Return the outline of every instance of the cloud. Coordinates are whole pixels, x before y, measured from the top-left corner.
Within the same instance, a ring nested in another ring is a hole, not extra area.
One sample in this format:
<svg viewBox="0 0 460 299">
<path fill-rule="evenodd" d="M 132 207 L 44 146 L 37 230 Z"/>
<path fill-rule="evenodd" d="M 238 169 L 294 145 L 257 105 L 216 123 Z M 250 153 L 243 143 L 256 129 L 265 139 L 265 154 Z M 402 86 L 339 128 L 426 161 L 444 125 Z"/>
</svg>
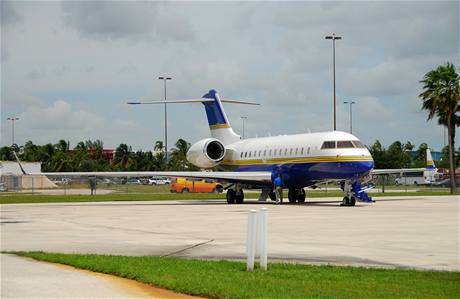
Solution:
<svg viewBox="0 0 460 299">
<path fill-rule="evenodd" d="M 69 140 L 74 145 L 79 141 L 91 139 L 102 139 L 106 147 L 114 147 L 121 143 L 122 138 L 117 134 L 123 134 L 127 136 L 133 132 L 142 131 L 142 129 L 135 121 L 119 119 L 110 120 L 95 113 L 82 109 L 77 109 L 66 100 L 57 100 L 49 106 L 30 106 L 23 112 L 18 114 L 19 120 L 16 124 L 16 140 L 21 143 L 30 140 L 36 143 L 55 143 L 59 139 Z M 9 126 L 4 124 L 1 130 L 10 130 Z M 4 144 L 9 141 L 3 140 Z M 8 132 L 2 131 L 3 134 Z"/>
<path fill-rule="evenodd" d="M 139 2 L 135 3 L 127 1 L 121 1 L 117 2 L 109 1 L 81 1 L 75 2 L 63 2 L 62 5 L 65 15 L 64 20 L 69 27 L 74 28 L 84 37 L 96 39 L 120 39 L 124 38 L 133 39 L 148 39 L 160 42 L 171 40 L 187 41 L 193 39 L 192 25 L 186 17 L 182 16 L 174 11 L 169 10 L 166 4 L 158 2 Z"/>
<path fill-rule="evenodd" d="M 2 26 L 7 25 L 13 24 L 17 23 L 22 22 L 23 18 L 20 13 L 19 13 L 15 7 L 15 5 L 14 1 L 1 1 L 0 4 L 0 10 L 1 22 Z"/>
<path fill-rule="evenodd" d="M 438 136 L 425 121 L 426 115 L 419 107 L 420 80 L 426 72 L 447 61 L 458 62 L 458 2 L 256 2 L 205 2 L 68 1 L 64 2 L 15 2 L 13 8 L 21 20 L 2 27 L 2 114 L 26 113 L 37 120 L 21 130 L 26 138 L 53 141 L 65 136 L 77 140 L 97 135 L 108 144 L 130 143 L 134 148 L 150 149 L 154 140 L 163 139 L 163 107 L 126 107 L 126 99 L 163 99 L 163 85 L 156 77 L 164 74 L 174 77 L 167 85 L 168 99 L 195 98 L 214 87 L 223 97 L 253 100 L 263 105 L 255 107 L 224 105 L 228 115 L 236 130 L 241 128 L 241 115 L 248 115 L 247 136 L 297 132 L 331 130 L 332 123 L 332 44 L 323 37 L 335 31 L 344 38 L 336 44 L 338 128 L 348 130 L 348 114 L 342 102 L 353 98 L 360 102 L 355 107 L 357 133 L 366 143 L 378 138 L 390 141 L 404 134 L 414 141 L 438 140 Z M 169 141 L 182 137 L 191 142 L 207 136 L 207 123 L 201 105 L 168 105 Z M 48 113 L 56 120 L 47 123 Z M 383 123 L 393 130 L 381 130 Z M 58 119 L 59 114 L 66 115 L 65 119 Z"/>
</svg>

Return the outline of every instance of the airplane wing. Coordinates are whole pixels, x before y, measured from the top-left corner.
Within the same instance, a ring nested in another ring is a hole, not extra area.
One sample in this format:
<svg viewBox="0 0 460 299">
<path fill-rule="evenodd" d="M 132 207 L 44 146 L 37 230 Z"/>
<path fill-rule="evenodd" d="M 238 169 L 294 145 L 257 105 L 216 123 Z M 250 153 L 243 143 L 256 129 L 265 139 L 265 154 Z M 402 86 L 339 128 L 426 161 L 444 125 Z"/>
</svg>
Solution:
<svg viewBox="0 0 460 299">
<path fill-rule="evenodd" d="M 409 173 L 422 172 L 427 170 L 427 168 L 406 168 L 402 169 L 374 169 L 369 173 L 373 175 L 393 174 L 398 174 L 402 175 L 404 173 Z"/>
<path fill-rule="evenodd" d="M 153 176 L 176 177 L 194 178 L 203 179 L 213 179 L 221 182 L 236 183 L 241 183 L 271 185 L 271 172 L 222 172 L 188 171 L 128 171 L 130 172 L 117 171 L 113 172 L 54 172 L 34 173 L 37 175 L 53 176 L 72 177 L 144 177 Z"/>
<path fill-rule="evenodd" d="M 433 160 L 432 155 L 430 149 L 426 149 L 426 167 L 424 168 L 414 168 L 392 169 L 373 169 L 370 174 L 374 175 L 395 174 L 399 174 L 402 176 L 403 173 L 413 173 L 418 172 L 431 171 L 436 172 L 437 170 Z"/>
</svg>

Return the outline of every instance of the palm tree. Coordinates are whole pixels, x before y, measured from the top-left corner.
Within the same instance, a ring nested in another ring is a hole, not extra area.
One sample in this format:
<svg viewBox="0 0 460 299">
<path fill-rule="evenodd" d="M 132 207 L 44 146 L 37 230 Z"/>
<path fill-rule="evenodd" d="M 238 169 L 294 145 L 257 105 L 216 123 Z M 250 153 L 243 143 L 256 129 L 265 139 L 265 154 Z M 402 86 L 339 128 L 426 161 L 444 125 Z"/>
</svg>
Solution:
<svg viewBox="0 0 460 299">
<path fill-rule="evenodd" d="M 447 126 L 448 132 L 449 165 L 450 171 L 451 195 L 457 192 L 455 177 L 455 168 L 454 145 L 456 126 L 460 125 L 460 116 L 456 114 L 460 111 L 460 94 L 459 77 L 453 64 L 447 62 L 446 65 L 441 65 L 436 69 L 426 73 L 422 81 L 424 91 L 419 96 L 423 102 L 422 109 L 428 110 L 428 121 L 437 116 L 439 125 Z"/>
<path fill-rule="evenodd" d="M 174 170 L 186 170 L 189 168 L 189 164 L 186 157 L 187 152 L 190 147 L 190 143 L 182 139 L 178 139 L 176 143 L 175 144 L 175 148 L 172 150 L 171 159 L 169 163 Z"/>
<path fill-rule="evenodd" d="M 163 151 L 164 147 L 163 142 L 158 140 L 155 142 L 154 149 L 156 151 Z"/>
</svg>

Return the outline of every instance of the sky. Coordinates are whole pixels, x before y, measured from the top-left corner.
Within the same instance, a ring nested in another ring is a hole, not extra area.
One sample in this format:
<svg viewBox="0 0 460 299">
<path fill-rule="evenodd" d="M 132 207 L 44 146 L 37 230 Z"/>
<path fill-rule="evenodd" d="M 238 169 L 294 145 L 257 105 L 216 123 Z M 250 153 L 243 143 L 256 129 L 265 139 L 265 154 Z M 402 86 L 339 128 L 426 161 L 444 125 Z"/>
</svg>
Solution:
<svg viewBox="0 0 460 299">
<path fill-rule="evenodd" d="M 19 117 L 15 124 L 15 143 L 22 144 L 29 140 L 41 144 L 66 139 L 73 148 L 79 141 L 101 139 L 105 148 L 114 148 L 121 143 L 128 143 L 135 150 L 151 150 L 156 140 L 164 140 L 164 105 L 129 106 L 126 102 L 132 100 L 164 100 L 163 82 L 157 78 L 163 75 L 173 77 L 167 84 L 167 99 L 199 98 L 210 89 L 216 89 L 221 97 L 259 102 L 260 106 L 224 104 L 226 113 L 235 132 L 242 134 L 242 116 L 246 116 L 245 137 L 259 137 L 333 130 L 332 42 L 324 37 L 334 32 L 343 38 L 336 45 L 337 130 L 349 131 L 349 106 L 342 102 L 353 100 L 353 133 L 367 145 L 379 140 L 386 146 L 397 140 L 410 141 L 417 146 L 424 141 L 433 149 L 440 150 L 444 144 L 444 129 L 434 120 L 427 122 L 427 112 L 422 110 L 419 95 L 422 90 L 420 81 L 427 72 L 448 61 L 459 67 L 459 1 L 285 2 L 201 2 L 81 1 L 47 2 L 1 1 L 1 135 L 0 146 L 10 145 L 12 141 L 10 117 Z M 199 104 L 168 104 L 168 132 L 169 148 L 180 137 L 192 143 L 210 136 L 203 106 Z"/>
</svg>

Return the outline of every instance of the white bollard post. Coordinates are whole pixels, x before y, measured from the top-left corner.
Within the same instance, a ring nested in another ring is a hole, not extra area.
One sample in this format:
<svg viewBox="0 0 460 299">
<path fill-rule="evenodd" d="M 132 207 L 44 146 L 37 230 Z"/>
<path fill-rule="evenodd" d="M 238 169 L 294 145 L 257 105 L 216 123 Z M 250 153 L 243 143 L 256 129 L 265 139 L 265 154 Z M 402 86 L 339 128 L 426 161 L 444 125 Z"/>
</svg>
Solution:
<svg viewBox="0 0 460 299">
<path fill-rule="evenodd" d="M 267 208 L 263 208 L 260 210 L 258 222 L 260 223 L 259 227 L 260 227 L 259 233 L 260 237 L 259 236 L 260 246 L 259 244 L 260 250 L 260 263 L 261 269 L 266 270 L 267 270 L 267 265 L 268 261 L 267 256 L 268 251 L 267 248 L 267 219 L 268 213 Z"/>
<path fill-rule="evenodd" d="M 262 221 L 262 211 L 261 209 L 256 212 L 256 227 L 255 246 L 255 258 L 260 258 L 261 254 L 261 241 Z"/>
<path fill-rule="evenodd" d="M 256 240 L 255 241 L 256 235 L 256 210 L 250 210 L 248 216 L 248 221 L 247 242 L 247 271 L 253 271 L 254 269 L 255 254 Z"/>
</svg>

